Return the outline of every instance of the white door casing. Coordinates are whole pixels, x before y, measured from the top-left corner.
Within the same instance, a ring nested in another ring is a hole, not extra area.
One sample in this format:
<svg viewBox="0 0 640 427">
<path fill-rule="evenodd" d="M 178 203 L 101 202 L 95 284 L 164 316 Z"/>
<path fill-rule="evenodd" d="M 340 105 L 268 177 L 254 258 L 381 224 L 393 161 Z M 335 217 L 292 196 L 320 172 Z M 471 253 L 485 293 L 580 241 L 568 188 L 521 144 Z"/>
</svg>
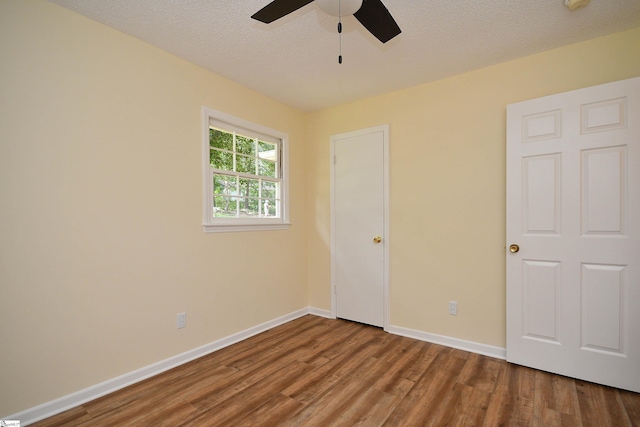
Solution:
<svg viewBox="0 0 640 427">
<path fill-rule="evenodd" d="M 331 136 L 331 244 L 332 316 L 383 327 L 388 326 L 388 125 L 375 127 Z M 380 241 L 374 241 L 378 236 Z"/>
<path fill-rule="evenodd" d="M 640 77 L 509 105 L 507 113 L 507 360 L 514 363 L 619 388 L 640 392 Z M 511 244 L 519 245 L 519 251 L 513 253 L 508 249 Z"/>
</svg>

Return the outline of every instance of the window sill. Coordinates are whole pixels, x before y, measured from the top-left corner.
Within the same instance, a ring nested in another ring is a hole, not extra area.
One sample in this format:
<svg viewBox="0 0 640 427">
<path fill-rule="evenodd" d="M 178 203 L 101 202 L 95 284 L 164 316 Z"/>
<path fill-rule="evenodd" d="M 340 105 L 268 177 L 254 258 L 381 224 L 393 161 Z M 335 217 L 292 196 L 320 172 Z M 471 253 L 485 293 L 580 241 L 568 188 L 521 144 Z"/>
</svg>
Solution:
<svg viewBox="0 0 640 427">
<path fill-rule="evenodd" d="M 203 224 L 203 229 L 205 233 L 230 232 L 239 232 L 262 231 L 285 230 L 290 228 L 291 223 L 276 223 L 272 224 Z"/>
</svg>

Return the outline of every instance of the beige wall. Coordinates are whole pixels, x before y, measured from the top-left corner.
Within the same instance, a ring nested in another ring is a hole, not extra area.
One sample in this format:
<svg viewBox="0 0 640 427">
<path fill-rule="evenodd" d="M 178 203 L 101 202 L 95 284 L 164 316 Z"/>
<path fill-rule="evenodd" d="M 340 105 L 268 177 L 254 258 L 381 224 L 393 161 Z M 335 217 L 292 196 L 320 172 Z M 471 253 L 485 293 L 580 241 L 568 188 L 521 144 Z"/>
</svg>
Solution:
<svg viewBox="0 0 640 427">
<path fill-rule="evenodd" d="M 309 162 L 308 203 L 310 216 L 309 255 L 309 285 L 310 305 L 330 309 L 329 184 L 329 137 L 333 134 L 389 123 L 390 127 L 390 317 L 392 325 L 501 347 L 505 346 L 505 137 L 506 104 L 640 75 L 640 28 L 546 52 L 435 82 L 315 113 L 309 117 Z M 459 301 L 459 316 L 450 316 L 447 312 L 449 299 Z"/>
<path fill-rule="evenodd" d="M 136 40 L 62 8 L 40 0 L 0 0 L 0 304 L 2 308 L 0 324 L 0 418 L 165 359 L 308 306 L 306 285 L 305 116 L 301 113 Z M 202 232 L 201 109 L 204 105 L 290 134 L 292 226 L 288 231 L 212 234 Z M 176 313 L 187 311 L 187 329 L 176 330 Z"/>
<path fill-rule="evenodd" d="M 307 115 L 292 109 L 113 30 L 42 0 L 0 0 L 0 304 L 2 311 L 0 326 L 0 416 L 15 413 L 164 359 L 304 307 L 330 308 L 329 210 L 329 135 L 386 123 L 391 124 L 391 322 L 396 325 L 503 347 L 504 343 L 504 197 L 505 105 L 511 102 L 610 81 L 640 75 L 640 29 L 563 48 L 418 87 Z M 289 231 L 205 235 L 201 228 L 200 109 L 204 105 L 290 134 L 292 225 Z M 456 318 L 445 314 L 449 298 L 460 301 L 460 313 Z M 175 314 L 188 312 L 188 328 L 176 331 Z"/>
</svg>

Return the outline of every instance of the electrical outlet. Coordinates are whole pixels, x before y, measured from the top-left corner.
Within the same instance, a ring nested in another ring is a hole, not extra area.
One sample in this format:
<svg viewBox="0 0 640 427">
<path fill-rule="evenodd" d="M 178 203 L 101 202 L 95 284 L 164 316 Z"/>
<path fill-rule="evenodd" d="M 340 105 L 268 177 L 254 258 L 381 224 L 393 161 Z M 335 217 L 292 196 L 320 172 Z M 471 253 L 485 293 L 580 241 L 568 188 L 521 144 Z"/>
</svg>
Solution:
<svg viewBox="0 0 640 427">
<path fill-rule="evenodd" d="M 186 326 L 186 313 L 181 313 L 177 314 L 177 327 L 178 329 L 187 327 Z"/>
<path fill-rule="evenodd" d="M 457 301 L 449 301 L 448 309 L 448 313 L 451 315 L 457 315 L 458 305 Z"/>
</svg>

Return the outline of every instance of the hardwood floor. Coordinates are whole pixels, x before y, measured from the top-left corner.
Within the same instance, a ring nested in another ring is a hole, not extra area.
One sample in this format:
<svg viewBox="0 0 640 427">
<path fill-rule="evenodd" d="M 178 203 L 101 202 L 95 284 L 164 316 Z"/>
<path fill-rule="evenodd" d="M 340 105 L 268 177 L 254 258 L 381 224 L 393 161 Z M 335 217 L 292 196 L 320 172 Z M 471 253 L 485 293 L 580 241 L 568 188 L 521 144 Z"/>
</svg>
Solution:
<svg viewBox="0 0 640 427">
<path fill-rule="evenodd" d="M 614 389 L 510 364 L 502 360 L 389 334 L 380 329 L 352 322 L 305 316 L 162 374 L 34 424 L 38 427 L 69 426 L 400 426 L 640 426 L 640 394 Z"/>
</svg>

